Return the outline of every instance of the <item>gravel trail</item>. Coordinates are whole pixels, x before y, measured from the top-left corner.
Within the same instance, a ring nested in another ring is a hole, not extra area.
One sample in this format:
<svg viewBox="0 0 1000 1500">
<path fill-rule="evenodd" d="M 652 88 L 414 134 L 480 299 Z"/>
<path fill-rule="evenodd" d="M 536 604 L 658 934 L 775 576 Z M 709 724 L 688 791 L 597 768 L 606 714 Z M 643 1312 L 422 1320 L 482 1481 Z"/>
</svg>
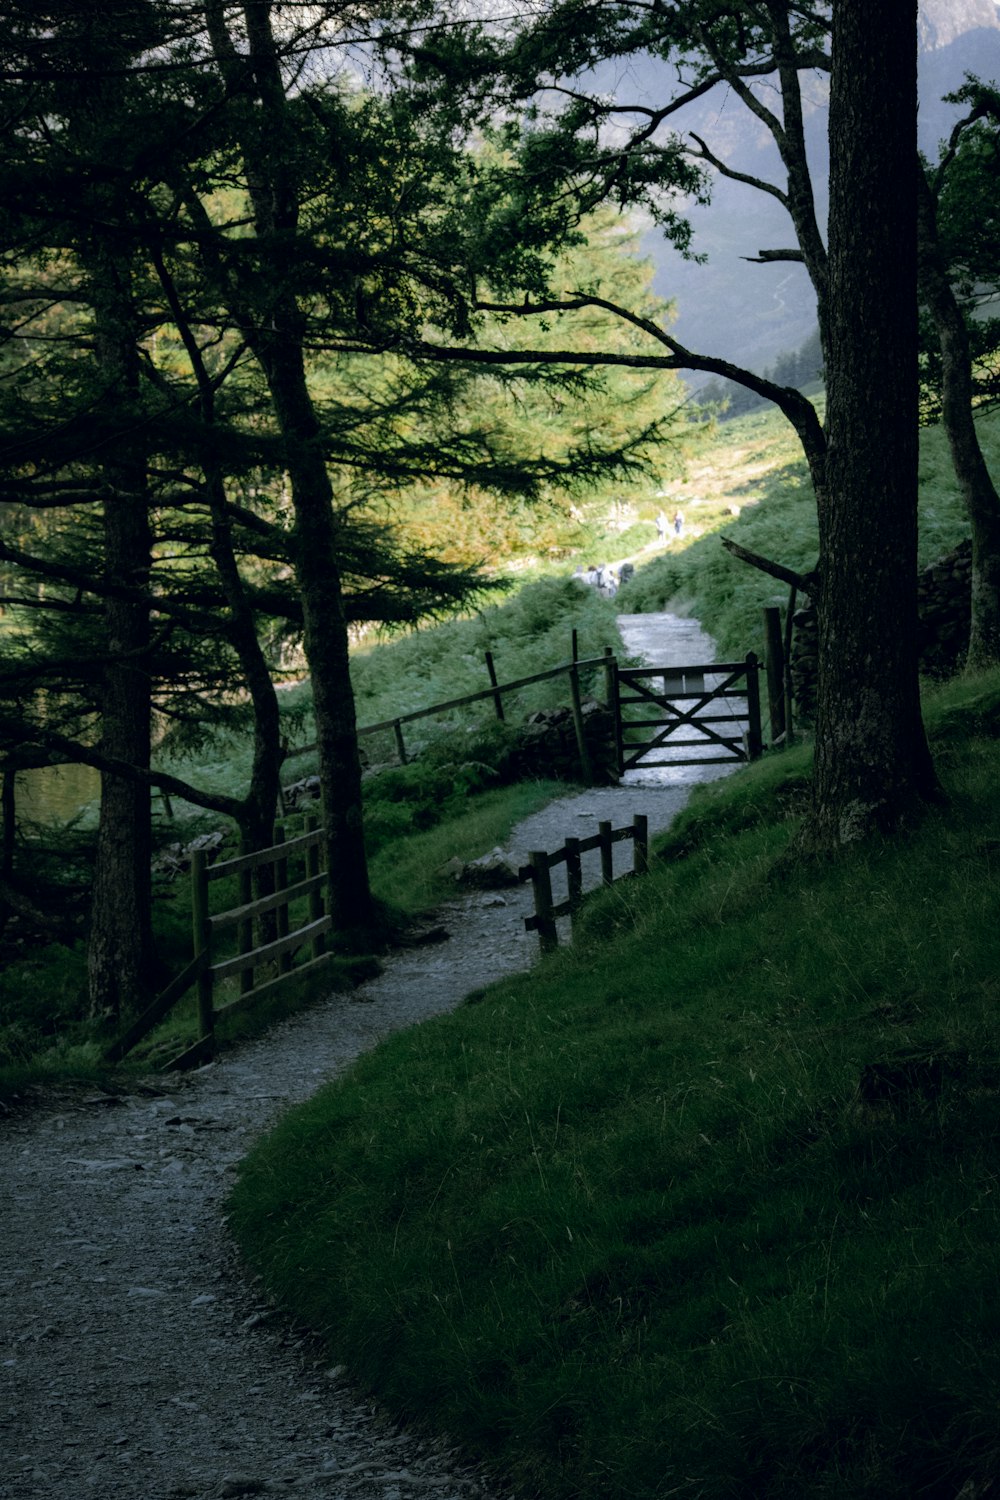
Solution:
<svg viewBox="0 0 1000 1500">
<path fill-rule="evenodd" d="M 351 1389 L 346 1372 L 266 1305 L 242 1275 L 224 1225 L 224 1199 L 247 1147 L 291 1105 L 309 1096 L 387 1034 L 457 1005 L 470 990 L 534 963 L 539 944 L 522 929 L 531 894 L 524 888 L 456 899 L 442 913 L 448 941 L 395 955 L 380 976 L 349 995 L 337 995 L 191 1075 L 160 1077 L 128 1098 L 66 1090 L 50 1110 L 0 1120 L 0 1498 L 8 1500 L 210 1500 L 227 1496 L 288 1494 L 302 1500 L 404 1500 L 491 1500 L 490 1484 L 446 1446 L 400 1429 Z M 522 863 L 530 848 L 556 849 L 570 833 L 586 838 L 604 817 L 623 827 L 637 811 L 648 814 L 651 833 L 668 825 L 708 766 L 680 782 L 588 791 L 559 800 L 518 827 L 507 848 Z M 596 854 L 585 865 L 585 883 L 597 883 Z"/>
</svg>

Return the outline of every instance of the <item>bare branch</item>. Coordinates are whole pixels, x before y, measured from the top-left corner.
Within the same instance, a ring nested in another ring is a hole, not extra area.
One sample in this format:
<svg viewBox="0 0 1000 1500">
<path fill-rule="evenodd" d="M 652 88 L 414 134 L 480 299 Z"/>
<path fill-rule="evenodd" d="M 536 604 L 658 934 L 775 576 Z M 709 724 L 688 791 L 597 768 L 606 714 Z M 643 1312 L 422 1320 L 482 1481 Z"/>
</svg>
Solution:
<svg viewBox="0 0 1000 1500">
<path fill-rule="evenodd" d="M 765 558 L 749 550 L 727 537 L 721 537 L 722 545 L 734 556 L 744 562 L 806 594 L 810 594 L 814 585 L 814 573 L 804 575 L 781 564 Z"/>
<path fill-rule="evenodd" d="M 766 250 L 760 249 L 756 257 L 746 256 L 740 257 L 744 260 L 751 263 L 764 264 L 779 262 L 804 262 L 804 255 L 800 249 L 786 249 Z"/>
<path fill-rule="evenodd" d="M 729 166 L 712 152 L 703 139 L 694 132 L 689 132 L 699 148 L 698 152 L 689 149 L 689 154 L 696 159 L 705 161 L 716 168 L 722 175 L 731 180 L 743 183 L 774 197 L 788 210 L 789 203 L 787 194 L 775 185 L 757 177 L 739 172 Z"/>
</svg>

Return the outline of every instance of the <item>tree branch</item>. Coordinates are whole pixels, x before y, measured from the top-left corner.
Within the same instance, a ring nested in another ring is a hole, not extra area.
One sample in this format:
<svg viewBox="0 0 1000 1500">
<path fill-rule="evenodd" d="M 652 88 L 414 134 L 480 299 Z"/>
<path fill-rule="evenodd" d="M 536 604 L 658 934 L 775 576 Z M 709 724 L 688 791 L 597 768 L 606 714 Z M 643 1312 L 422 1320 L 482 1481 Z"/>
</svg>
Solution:
<svg viewBox="0 0 1000 1500">
<path fill-rule="evenodd" d="M 571 298 L 519 304 L 476 302 L 477 310 L 525 316 L 598 307 L 645 333 L 670 351 L 669 355 L 647 355 L 632 353 L 604 353 L 578 350 L 542 351 L 487 350 L 433 345 L 424 341 L 413 344 L 410 351 L 416 357 L 487 364 L 552 364 L 592 366 L 607 365 L 654 369 L 693 369 L 716 375 L 748 388 L 778 406 L 797 431 L 815 478 L 825 456 L 826 446 L 822 425 L 812 403 L 794 388 L 780 385 L 721 358 L 700 355 L 689 350 L 653 321 L 599 296 L 579 295 Z"/>
<path fill-rule="evenodd" d="M 759 250 L 756 257 L 746 256 L 740 257 L 747 262 L 765 264 L 779 262 L 793 262 L 804 263 L 805 257 L 800 249 L 790 249 Z"/>
<path fill-rule="evenodd" d="M 37 746 L 56 753 L 69 762 L 89 765 L 101 772 L 159 789 L 197 805 L 232 818 L 237 822 L 243 809 L 242 801 L 234 797 L 202 791 L 168 773 L 140 768 L 118 758 L 106 755 L 56 731 L 32 725 L 27 741 L 25 726 L 20 719 L 0 713 L 0 737 L 5 737 L 22 748 Z"/>
<path fill-rule="evenodd" d="M 721 537 L 722 546 L 738 559 L 808 595 L 812 593 L 815 586 L 815 571 L 808 574 L 802 574 L 753 552 L 737 543 L 730 538 Z"/>
<path fill-rule="evenodd" d="M 775 185 L 759 178 L 736 171 L 713 153 L 702 138 L 692 131 L 690 135 L 699 147 L 698 151 L 689 150 L 689 154 L 697 159 L 706 161 L 717 169 L 722 175 L 731 180 L 743 183 L 775 197 L 787 210 L 789 206 L 788 195 Z"/>
</svg>

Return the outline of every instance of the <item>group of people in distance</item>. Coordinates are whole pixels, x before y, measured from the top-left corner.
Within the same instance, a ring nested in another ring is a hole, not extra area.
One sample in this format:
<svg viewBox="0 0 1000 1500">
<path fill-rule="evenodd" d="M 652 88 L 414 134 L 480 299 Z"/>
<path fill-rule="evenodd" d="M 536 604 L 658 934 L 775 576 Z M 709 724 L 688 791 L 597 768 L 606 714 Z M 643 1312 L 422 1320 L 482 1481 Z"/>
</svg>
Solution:
<svg viewBox="0 0 1000 1500">
<path fill-rule="evenodd" d="M 573 576 L 578 580 L 596 588 L 605 597 L 610 599 L 615 597 L 620 586 L 628 581 L 634 574 L 634 565 L 627 561 L 622 563 L 617 570 L 608 564 L 595 565 L 591 564 L 586 567 L 578 564 Z"/>
<path fill-rule="evenodd" d="M 606 563 L 598 565 L 593 564 L 577 566 L 573 575 L 575 579 L 596 588 L 605 597 L 614 599 L 620 586 L 628 582 L 635 572 L 634 564 L 626 561 L 615 567 Z M 684 520 L 680 510 L 676 511 L 671 522 L 662 510 L 656 516 L 655 521 L 659 542 L 665 542 L 671 529 L 675 538 L 681 538 L 684 533 Z"/>
</svg>

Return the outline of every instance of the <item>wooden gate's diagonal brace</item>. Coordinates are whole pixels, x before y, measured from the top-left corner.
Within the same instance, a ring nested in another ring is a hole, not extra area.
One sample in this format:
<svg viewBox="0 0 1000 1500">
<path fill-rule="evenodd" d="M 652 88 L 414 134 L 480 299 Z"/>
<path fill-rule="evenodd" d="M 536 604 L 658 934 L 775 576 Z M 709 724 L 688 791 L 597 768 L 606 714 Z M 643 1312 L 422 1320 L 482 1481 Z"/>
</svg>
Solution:
<svg viewBox="0 0 1000 1500">
<path fill-rule="evenodd" d="M 737 742 L 721 734 L 703 722 L 692 722 L 691 727 L 696 728 L 701 738 L 696 742 L 684 742 L 683 748 L 695 748 L 702 745 L 709 746 L 718 745 L 729 751 L 739 760 L 745 759 L 741 748 L 736 748 Z M 689 722 L 685 719 L 677 719 L 651 740 L 640 743 L 634 742 L 625 746 L 627 751 L 634 749 L 645 755 L 654 750 L 663 748 L 672 749 L 676 746 L 667 743 L 676 731 Z M 637 760 L 631 759 L 628 764 L 635 764 Z"/>
<path fill-rule="evenodd" d="M 619 671 L 619 682 L 634 693 L 633 697 L 617 695 L 616 732 L 619 750 L 619 767 L 621 772 L 649 762 L 646 757 L 656 750 L 675 752 L 682 749 L 722 749 L 726 760 L 741 762 L 759 756 L 759 691 L 754 673 L 759 663 L 752 652 L 743 663 L 710 664 L 704 667 L 674 667 L 626 668 Z M 715 716 L 721 723 L 747 721 L 747 732 L 738 739 L 727 736 L 699 717 L 713 701 L 744 696 L 747 703 L 746 712 L 733 715 L 730 722 L 724 715 Z M 685 677 L 710 674 L 722 677 L 715 687 L 693 695 L 669 693 L 663 686 L 658 692 L 651 685 L 651 681 L 669 674 Z M 629 725 L 621 716 L 621 707 L 640 703 L 652 703 L 666 720 Z M 630 728 L 654 728 L 658 731 L 649 742 L 624 741 L 624 733 Z M 676 736 L 684 727 L 696 731 L 696 740 L 678 742 Z M 681 759 L 661 764 L 697 764 L 704 758 L 696 755 L 687 762 Z M 745 681 L 744 691 L 730 691 Z M 687 699 L 682 707 L 677 698 Z"/>
</svg>

